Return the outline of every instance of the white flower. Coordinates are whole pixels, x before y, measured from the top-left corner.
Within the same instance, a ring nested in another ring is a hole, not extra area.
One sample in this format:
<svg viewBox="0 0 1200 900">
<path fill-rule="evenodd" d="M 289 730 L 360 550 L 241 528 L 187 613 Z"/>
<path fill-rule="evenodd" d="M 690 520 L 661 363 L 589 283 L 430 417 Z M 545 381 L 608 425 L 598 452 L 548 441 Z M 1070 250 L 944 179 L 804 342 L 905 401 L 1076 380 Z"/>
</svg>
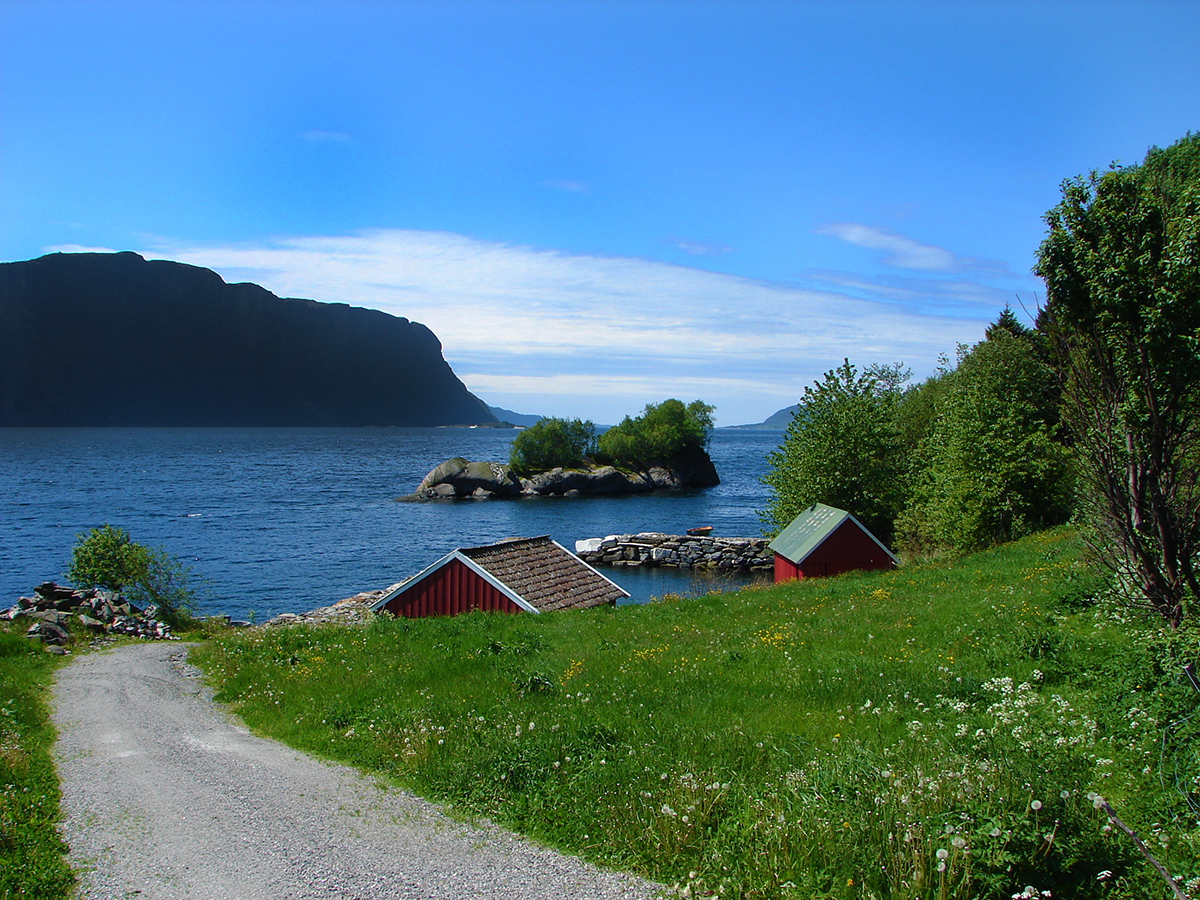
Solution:
<svg viewBox="0 0 1200 900">
<path fill-rule="evenodd" d="M 1038 811 L 1042 809 L 1043 805 L 1040 800 L 1035 800 L 1031 802 L 1030 806 L 1033 811 Z"/>
<path fill-rule="evenodd" d="M 940 860 L 944 860 L 948 858 L 949 852 L 944 848 L 940 848 L 936 851 L 935 856 Z"/>
</svg>

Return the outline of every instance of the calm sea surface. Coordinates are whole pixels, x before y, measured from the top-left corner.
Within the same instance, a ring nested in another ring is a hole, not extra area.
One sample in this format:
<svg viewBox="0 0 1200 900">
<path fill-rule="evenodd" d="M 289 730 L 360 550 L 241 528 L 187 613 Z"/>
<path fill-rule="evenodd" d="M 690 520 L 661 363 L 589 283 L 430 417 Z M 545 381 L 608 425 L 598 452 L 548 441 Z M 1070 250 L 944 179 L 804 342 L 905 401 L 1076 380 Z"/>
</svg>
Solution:
<svg viewBox="0 0 1200 900">
<path fill-rule="evenodd" d="M 61 578 L 78 533 L 105 523 L 126 529 L 138 543 L 168 549 L 204 578 L 199 613 L 267 617 L 283 612 L 301 612 L 367 589 L 381 588 L 416 573 L 456 547 L 482 545 L 505 537 L 547 534 L 571 550 L 576 539 L 642 531 L 681 533 L 691 526 L 712 525 L 717 536 L 759 536 L 768 493 L 759 480 L 765 469 L 765 454 L 779 445 L 780 433 L 717 430 L 710 451 L 723 483 L 712 489 L 638 496 L 398 503 L 394 498 L 411 492 L 430 469 L 449 457 L 506 461 L 514 430 L 373 428 L 355 429 L 34 429 L 0 428 L 0 609 L 42 581 Z M 671 570 L 604 569 L 639 601 L 669 591 L 695 590 L 691 576 Z"/>
</svg>

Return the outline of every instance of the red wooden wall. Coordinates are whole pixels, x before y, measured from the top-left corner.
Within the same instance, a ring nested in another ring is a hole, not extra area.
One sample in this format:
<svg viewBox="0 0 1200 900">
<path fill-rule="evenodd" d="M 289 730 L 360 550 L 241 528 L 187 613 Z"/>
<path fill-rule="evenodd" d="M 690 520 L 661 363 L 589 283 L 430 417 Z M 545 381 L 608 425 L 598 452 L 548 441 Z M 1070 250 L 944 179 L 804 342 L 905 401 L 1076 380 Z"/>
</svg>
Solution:
<svg viewBox="0 0 1200 900">
<path fill-rule="evenodd" d="M 396 616 L 414 618 L 432 616 L 451 616 L 477 609 L 512 613 L 521 612 L 521 608 L 456 558 L 419 581 L 385 604 L 384 608 Z"/>
<path fill-rule="evenodd" d="M 893 568 L 894 563 L 890 555 L 850 519 L 846 520 L 799 565 L 775 553 L 774 582 L 835 575 L 854 570 L 873 571 Z"/>
</svg>

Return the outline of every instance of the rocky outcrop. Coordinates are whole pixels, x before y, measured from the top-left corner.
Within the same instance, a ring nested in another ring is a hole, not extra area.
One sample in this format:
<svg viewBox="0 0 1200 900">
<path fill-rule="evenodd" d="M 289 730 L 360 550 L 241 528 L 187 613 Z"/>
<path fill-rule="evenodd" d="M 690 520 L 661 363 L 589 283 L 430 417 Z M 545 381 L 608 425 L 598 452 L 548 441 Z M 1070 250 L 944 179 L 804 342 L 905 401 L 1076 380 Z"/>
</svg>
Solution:
<svg viewBox="0 0 1200 900">
<path fill-rule="evenodd" d="M 624 471 L 609 465 L 597 465 L 582 469 L 557 468 L 525 478 L 517 476 L 509 466 L 492 462 L 471 462 L 460 456 L 447 460 L 429 472 L 414 491 L 402 500 L 477 499 L 563 495 L 607 495 L 641 493 L 664 489 L 711 486 L 720 482 L 715 470 L 706 453 L 703 460 L 689 459 L 680 464 L 650 466 L 643 472 Z"/>
<path fill-rule="evenodd" d="M 164 260 L 147 260 L 134 253 L 55 254 L 0 266 L 0 426 L 418 426 L 496 424 L 496 420 L 483 402 L 469 392 L 443 359 L 439 339 L 426 326 L 375 310 L 309 300 L 281 298 L 255 284 L 228 284 L 212 270 Z"/>
<path fill-rule="evenodd" d="M 39 639 L 52 652 L 65 652 L 64 646 L 70 641 L 69 624 L 73 621 L 96 633 L 118 634 L 154 639 L 175 640 L 168 624 L 157 619 L 158 607 L 151 605 L 143 609 L 126 601 L 117 593 L 97 588 L 77 590 L 46 581 L 34 589 L 34 597 L 19 597 L 15 605 L 0 613 L 0 618 L 11 621 L 30 620 L 27 636 Z"/>
<path fill-rule="evenodd" d="M 576 555 L 591 565 L 670 567 L 685 569 L 715 569 L 748 572 L 772 570 L 774 554 L 768 548 L 769 541 L 765 538 L 718 537 L 668 534 L 652 532 L 580 540 L 575 543 Z"/>
<path fill-rule="evenodd" d="M 398 586 L 398 582 L 385 590 L 369 590 L 346 598 L 328 606 L 322 607 L 301 614 L 282 613 L 263 623 L 263 627 L 332 624 L 346 626 L 366 624 L 375 618 L 371 606 L 387 592 Z"/>
</svg>

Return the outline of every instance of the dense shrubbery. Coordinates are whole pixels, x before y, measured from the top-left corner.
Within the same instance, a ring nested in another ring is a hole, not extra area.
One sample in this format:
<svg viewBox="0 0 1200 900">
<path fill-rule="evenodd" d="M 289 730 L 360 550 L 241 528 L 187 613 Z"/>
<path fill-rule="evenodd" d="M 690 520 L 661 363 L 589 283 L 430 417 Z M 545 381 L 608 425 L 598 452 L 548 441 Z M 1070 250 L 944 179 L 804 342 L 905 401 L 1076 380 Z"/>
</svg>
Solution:
<svg viewBox="0 0 1200 900">
<path fill-rule="evenodd" d="M 601 435 L 598 448 L 601 455 L 618 465 L 633 468 L 644 468 L 654 463 L 665 463 L 700 452 L 706 452 L 714 423 L 713 418 L 714 407 L 698 399 L 686 405 L 673 397 L 658 404 L 648 404 L 640 416 L 633 418 L 627 416 L 618 424 Z"/>
<path fill-rule="evenodd" d="M 849 510 L 886 543 L 893 539 L 909 554 L 924 555 L 944 551 L 967 552 L 1067 521 L 1073 499 L 1070 453 L 1056 436 L 1057 399 L 1055 375 L 1040 353 L 1039 334 L 1021 326 L 1007 308 L 980 344 L 960 347 L 956 368 L 948 364 L 921 385 L 906 388 L 907 371 L 898 366 L 873 366 L 861 373 L 848 361 L 807 389 L 780 448 L 769 456 L 770 469 L 764 480 L 772 489 L 772 502 L 763 519 L 776 532 L 813 501 Z"/>
<path fill-rule="evenodd" d="M 519 474 L 529 474 L 559 467 L 574 468 L 582 466 L 592 458 L 630 469 L 643 469 L 655 463 L 668 463 L 706 452 L 714 424 L 713 417 L 714 407 L 698 400 L 685 404 L 674 398 L 658 404 L 648 404 L 637 418 L 626 416 L 621 423 L 609 429 L 597 439 L 595 426 L 590 420 L 546 418 L 515 436 L 511 447 L 509 465 Z"/>
<path fill-rule="evenodd" d="M 101 587 L 122 593 L 131 601 L 142 604 L 153 603 L 159 607 L 162 620 L 175 627 L 185 624 L 196 597 L 195 579 L 189 567 L 163 549 L 146 547 L 133 541 L 126 531 L 106 524 L 78 536 L 65 577 L 77 587 Z"/>
<path fill-rule="evenodd" d="M 885 543 L 891 540 L 892 524 L 904 503 L 903 482 L 906 459 L 900 438 L 896 410 L 907 373 L 898 367 L 873 367 L 861 373 L 847 361 L 813 386 L 806 388 L 799 409 L 787 429 L 782 446 L 767 457 L 771 469 L 764 480 L 772 488 L 774 501 L 764 517 L 769 530 L 778 532 L 807 507 L 817 502 L 852 511 L 861 522 Z"/>
<path fill-rule="evenodd" d="M 516 434 L 511 446 L 509 464 L 518 474 L 529 474 L 550 470 L 557 467 L 568 468 L 579 468 L 596 450 L 596 427 L 590 420 L 566 419 L 547 417 Z"/>
</svg>

